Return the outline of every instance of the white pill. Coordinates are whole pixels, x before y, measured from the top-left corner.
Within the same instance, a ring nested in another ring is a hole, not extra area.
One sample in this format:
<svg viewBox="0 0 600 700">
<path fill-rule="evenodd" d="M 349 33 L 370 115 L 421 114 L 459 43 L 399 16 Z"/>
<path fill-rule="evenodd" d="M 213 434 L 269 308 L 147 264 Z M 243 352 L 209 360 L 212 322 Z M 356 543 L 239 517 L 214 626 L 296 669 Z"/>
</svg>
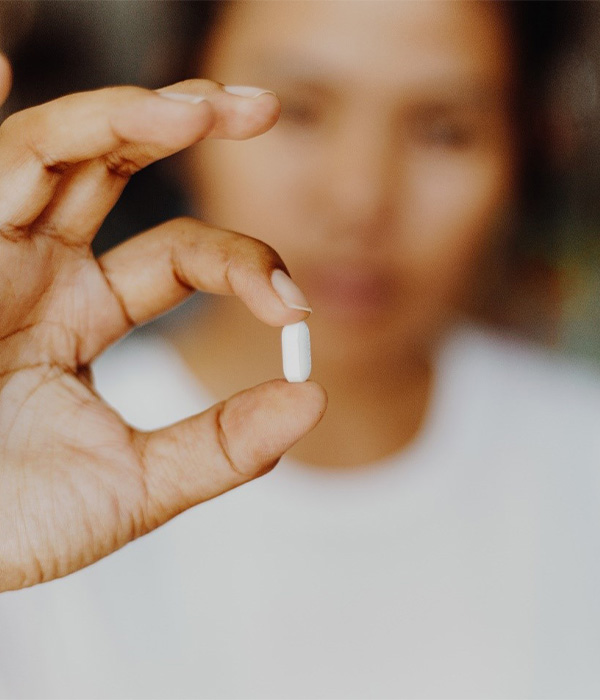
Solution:
<svg viewBox="0 0 600 700">
<path fill-rule="evenodd" d="M 283 371 L 288 382 L 303 382 L 307 380 L 311 371 L 311 363 L 310 336 L 308 327 L 304 321 L 282 327 L 282 343 Z"/>
</svg>

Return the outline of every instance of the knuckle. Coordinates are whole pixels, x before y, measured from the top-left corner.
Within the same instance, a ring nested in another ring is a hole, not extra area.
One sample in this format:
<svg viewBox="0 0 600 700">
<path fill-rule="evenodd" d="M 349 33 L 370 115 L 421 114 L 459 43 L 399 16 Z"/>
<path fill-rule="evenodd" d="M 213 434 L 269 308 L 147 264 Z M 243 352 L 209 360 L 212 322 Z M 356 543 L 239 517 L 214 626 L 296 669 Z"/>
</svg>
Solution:
<svg viewBox="0 0 600 700">
<path fill-rule="evenodd" d="M 128 158 L 124 155 L 117 152 L 115 153 L 110 153 L 104 156 L 104 162 L 109 173 L 121 179 L 128 179 L 143 167 L 132 158 Z"/>
<path fill-rule="evenodd" d="M 68 247 L 77 247 L 69 241 L 69 237 L 66 232 L 59 228 L 55 222 L 50 219 L 44 218 L 32 224 L 31 229 L 37 234 L 41 236 L 46 237 L 63 244 Z"/>
<path fill-rule="evenodd" d="M 232 457 L 227 433 L 225 412 L 226 408 L 225 402 L 215 405 L 215 431 L 217 447 L 222 458 L 223 464 L 238 478 L 247 479 L 249 475 L 237 464 L 236 460 Z"/>
<path fill-rule="evenodd" d="M 186 253 L 191 251 L 191 249 L 197 246 L 200 240 L 199 233 L 206 227 L 202 223 L 190 216 L 183 215 L 174 218 L 157 226 L 153 230 L 153 235 L 157 237 L 162 241 L 168 241 L 172 249 L 180 249 Z"/>
<path fill-rule="evenodd" d="M 14 131 L 20 132 L 20 125 L 22 121 L 22 112 L 17 112 L 10 115 L 4 120 L 0 126 L 0 137 L 6 137 L 8 136 Z"/>
<path fill-rule="evenodd" d="M 260 267 L 270 268 L 283 265 L 283 262 L 277 251 L 268 244 L 256 238 L 245 236 L 240 242 L 240 252 L 245 258 L 250 253 Z"/>
<path fill-rule="evenodd" d="M 63 161 L 50 151 L 43 135 L 47 130 L 46 120 L 41 107 L 33 107 L 10 115 L 0 126 L 0 139 L 5 142 L 15 141 L 25 147 L 29 152 L 42 167 L 52 174 L 62 174 L 71 164 Z"/>
<path fill-rule="evenodd" d="M 3 239 L 12 243 L 19 241 L 28 236 L 28 227 L 14 224 L 7 222 L 0 222 L 0 237 Z"/>
<path fill-rule="evenodd" d="M 196 229 L 203 226 L 202 222 L 190 216 L 183 215 L 171 220 L 168 225 L 173 225 L 176 229 L 179 235 L 185 238 L 189 237 L 191 234 L 196 234 Z"/>
</svg>

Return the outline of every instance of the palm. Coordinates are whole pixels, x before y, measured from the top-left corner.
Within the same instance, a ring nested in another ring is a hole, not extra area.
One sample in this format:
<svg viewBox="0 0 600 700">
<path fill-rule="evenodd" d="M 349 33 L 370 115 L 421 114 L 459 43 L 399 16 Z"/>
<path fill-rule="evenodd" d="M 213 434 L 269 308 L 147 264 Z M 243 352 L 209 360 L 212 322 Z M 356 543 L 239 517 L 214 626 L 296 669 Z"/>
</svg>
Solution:
<svg viewBox="0 0 600 700">
<path fill-rule="evenodd" d="M 53 578 L 85 565 L 148 530 L 144 513 L 144 482 L 140 458 L 132 444 L 132 430 L 94 392 L 88 372 L 86 344 L 106 338 L 102 310 L 121 308 L 89 250 L 60 250 L 53 241 L 29 239 L 23 246 L 21 258 L 14 254 L 11 269 L 19 274 L 3 278 L 2 298 L 15 297 L 15 303 L 6 308 L 5 333 L 0 349 L 4 361 L 0 397 L 0 424 L 4 438 L 0 451 L 0 510 L 3 522 L 20 521 L 24 524 L 12 546 L 19 557 L 22 583 Z M 38 272 L 36 289 L 27 289 L 27 280 L 35 280 Z M 22 245 L 4 240 L 1 248 Z"/>
<path fill-rule="evenodd" d="M 198 416 L 158 431 L 143 434 L 127 425 L 94 391 L 88 365 L 102 350 L 132 327 L 171 307 L 194 289 L 238 295 L 259 318 L 275 326 L 296 321 L 306 314 L 286 308 L 269 283 L 272 270 L 283 265 L 274 251 L 252 238 L 209 228 L 191 219 L 174 220 L 133 239 L 95 260 L 89 246 L 98 227 L 135 170 L 207 136 L 245 138 L 266 130 L 276 120 L 277 102 L 272 96 L 254 102 L 224 94 L 214 83 L 194 81 L 184 85 L 209 95 L 213 101 L 196 104 L 166 100 L 144 90 L 121 88 L 70 96 L 8 119 L 0 132 L 0 424 L 0 590 L 22 587 L 69 573 L 99 559 L 189 507 L 253 478 L 274 465 L 280 455 L 319 420 L 324 408 L 324 394 L 317 385 L 297 387 L 274 381 L 244 392 Z M 74 127 L 65 135 L 63 125 Z"/>
</svg>

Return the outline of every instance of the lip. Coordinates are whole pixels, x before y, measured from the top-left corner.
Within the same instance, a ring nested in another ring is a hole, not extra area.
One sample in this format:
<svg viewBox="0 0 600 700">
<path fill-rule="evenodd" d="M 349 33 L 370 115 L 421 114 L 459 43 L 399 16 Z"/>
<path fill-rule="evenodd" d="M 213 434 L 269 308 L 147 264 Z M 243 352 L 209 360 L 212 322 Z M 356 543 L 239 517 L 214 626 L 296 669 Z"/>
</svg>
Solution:
<svg viewBox="0 0 600 700">
<path fill-rule="evenodd" d="M 326 265 L 314 265 L 306 270 L 304 283 L 316 313 L 326 312 L 343 320 L 361 320 L 374 319 L 387 311 L 393 303 L 394 295 L 394 277 L 376 268 L 367 266 L 361 260 L 354 263 L 346 262 L 342 264 L 333 262 Z"/>
</svg>

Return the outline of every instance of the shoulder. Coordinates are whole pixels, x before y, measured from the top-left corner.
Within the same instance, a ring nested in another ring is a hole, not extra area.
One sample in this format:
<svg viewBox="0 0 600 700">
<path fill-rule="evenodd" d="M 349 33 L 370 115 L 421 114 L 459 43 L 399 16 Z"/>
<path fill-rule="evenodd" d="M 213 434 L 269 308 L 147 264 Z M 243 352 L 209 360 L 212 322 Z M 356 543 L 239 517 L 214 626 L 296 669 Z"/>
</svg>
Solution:
<svg viewBox="0 0 600 700">
<path fill-rule="evenodd" d="M 514 337 L 482 328 L 469 327 L 461 330 L 449 344 L 449 353 L 475 408 L 474 412 L 489 430 L 508 443 L 534 443 L 541 447 L 569 452 L 584 452 L 600 466 L 600 371 L 593 365 L 537 346 Z"/>
<path fill-rule="evenodd" d="M 486 371 L 490 385 L 500 393 L 514 391 L 519 398 L 526 401 L 545 403 L 545 399 L 561 397 L 560 404 L 576 410 L 580 407 L 600 406 L 600 368 L 585 360 L 567 356 L 563 354 L 511 335 L 483 328 L 471 327 L 463 330 L 457 337 L 457 345 L 462 346 L 469 361 L 475 363 L 477 369 Z"/>
</svg>

